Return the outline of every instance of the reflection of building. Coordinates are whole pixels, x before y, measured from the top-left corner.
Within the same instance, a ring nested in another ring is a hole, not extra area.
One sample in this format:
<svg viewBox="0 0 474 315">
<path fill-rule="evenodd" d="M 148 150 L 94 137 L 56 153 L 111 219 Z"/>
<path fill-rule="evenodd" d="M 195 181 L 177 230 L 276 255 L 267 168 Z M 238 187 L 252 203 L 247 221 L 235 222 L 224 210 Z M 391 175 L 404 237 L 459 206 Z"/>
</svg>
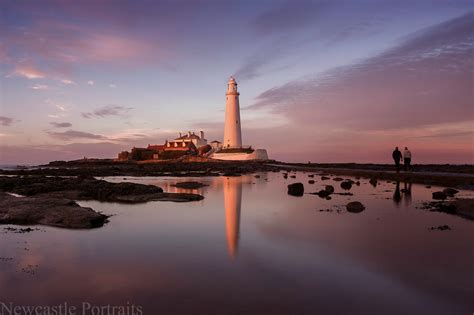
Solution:
<svg viewBox="0 0 474 315">
<path fill-rule="evenodd" d="M 230 257 L 234 258 L 237 254 L 239 238 L 240 220 L 241 209 L 242 189 L 242 183 L 240 178 L 234 178 L 230 177 L 225 179 L 223 188 L 224 194 L 224 199 L 226 222 L 226 234 L 227 240 L 228 250 Z"/>
</svg>

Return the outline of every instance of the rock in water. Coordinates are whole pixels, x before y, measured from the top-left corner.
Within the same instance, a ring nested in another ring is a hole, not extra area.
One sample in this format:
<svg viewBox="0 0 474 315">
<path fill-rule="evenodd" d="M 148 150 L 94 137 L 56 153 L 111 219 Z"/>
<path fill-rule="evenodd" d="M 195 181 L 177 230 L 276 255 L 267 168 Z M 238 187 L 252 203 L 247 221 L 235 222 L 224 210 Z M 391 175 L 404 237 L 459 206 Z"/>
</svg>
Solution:
<svg viewBox="0 0 474 315">
<path fill-rule="evenodd" d="M 347 211 L 353 213 L 358 213 L 362 212 L 365 208 L 365 206 L 361 203 L 357 201 L 353 201 L 355 202 L 349 202 L 346 206 Z"/>
<path fill-rule="evenodd" d="M 338 177 L 336 177 L 332 179 L 334 180 L 332 181 L 343 181 L 343 178 Z"/>
<path fill-rule="evenodd" d="M 371 178 L 369 181 L 370 184 L 375 187 L 377 186 L 377 179 L 375 178 Z"/>
<path fill-rule="evenodd" d="M 437 192 L 433 192 L 432 194 L 432 198 L 436 200 L 445 200 L 447 198 L 447 194 L 445 192 L 439 191 Z"/>
<path fill-rule="evenodd" d="M 181 182 L 177 183 L 174 185 L 172 185 L 179 188 L 188 189 L 196 189 L 204 187 L 209 185 L 204 184 L 200 182 L 192 181 L 187 181 L 185 182 Z"/>
<path fill-rule="evenodd" d="M 345 190 L 350 190 L 352 187 L 352 182 L 350 181 L 343 181 L 342 183 L 341 181 L 340 187 Z"/>
<path fill-rule="evenodd" d="M 326 185 L 325 187 L 325 191 L 329 193 L 327 194 L 331 194 L 334 193 L 334 187 L 331 185 Z"/>
<path fill-rule="evenodd" d="M 446 225 L 442 225 L 435 227 L 431 227 L 430 230 L 439 230 L 443 231 L 447 230 L 451 230 L 450 226 Z"/>
<path fill-rule="evenodd" d="M 72 200 L 61 198 L 55 198 L 47 196 L 27 197 L 17 198 L 4 193 L 0 193 L 0 224 L 37 224 L 74 229 L 86 229 L 100 227 L 107 221 L 107 216 L 86 207 L 82 207 Z"/>
<path fill-rule="evenodd" d="M 309 180 L 308 182 L 309 184 L 313 184 L 316 182 L 313 180 Z"/>
<path fill-rule="evenodd" d="M 318 191 L 320 192 L 315 193 L 313 193 L 317 195 L 321 198 L 326 198 L 332 193 L 327 192 L 329 191 L 323 190 Z"/>
<path fill-rule="evenodd" d="M 450 197 L 455 197 L 453 196 L 459 192 L 459 191 L 453 188 L 445 188 L 443 191 L 446 195 Z"/>
<path fill-rule="evenodd" d="M 303 196 L 304 192 L 304 185 L 301 183 L 295 183 L 288 185 L 288 194 L 294 196 Z"/>
<path fill-rule="evenodd" d="M 321 176 L 321 180 L 329 180 L 330 178 L 326 176 Z"/>
</svg>

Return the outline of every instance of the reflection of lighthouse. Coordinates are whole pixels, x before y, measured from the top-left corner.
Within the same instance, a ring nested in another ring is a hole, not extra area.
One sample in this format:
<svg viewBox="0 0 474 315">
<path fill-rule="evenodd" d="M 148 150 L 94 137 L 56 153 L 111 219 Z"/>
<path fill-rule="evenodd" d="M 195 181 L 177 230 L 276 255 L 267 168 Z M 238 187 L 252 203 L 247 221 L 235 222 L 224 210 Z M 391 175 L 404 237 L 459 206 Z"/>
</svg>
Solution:
<svg viewBox="0 0 474 315">
<path fill-rule="evenodd" d="M 237 84 L 234 78 L 230 77 L 228 84 L 228 87 L 226 95 L 226 108 L 225 119 L 224 142 L 224 147 L 229 148 L 241 148 L 242 146 L 241 126 L 240 119 L 240 115 L 239 94 L 237 90 Z"/>
<path fill-rule="evenodd" d="M 242 188 L 242 183 L 240 178 L 226 178 L 224 184 L 224 201 L 226 217 L 226 234 L 229 254 L 233 259 L 237 253 L 239 239 L 240 217 L 241 208 Z"/>
</svg>

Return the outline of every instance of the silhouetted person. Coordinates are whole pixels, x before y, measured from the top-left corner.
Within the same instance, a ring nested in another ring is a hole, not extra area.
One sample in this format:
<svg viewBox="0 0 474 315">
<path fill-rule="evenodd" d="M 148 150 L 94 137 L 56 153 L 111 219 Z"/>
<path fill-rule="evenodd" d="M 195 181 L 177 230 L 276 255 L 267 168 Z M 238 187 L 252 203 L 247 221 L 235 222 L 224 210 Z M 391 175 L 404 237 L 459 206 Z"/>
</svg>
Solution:
<svg viewBox="0 0 474 315">
<path fill-rule="evenodd" d="M 400 162 L 402 158 L 402 154 L 399 150 L 398 147 L 396 147 L 392 154 L 393 159 L 395 163 L 397 173 L 398 171 L 399 173 L 400 166 Z"/>
<path fill-rule="evenodd" d="M 404 165 L 404 170 L 406 171 L 411 170 L 411 153 L 406 146 L 403 153 Z"/>
<path fill-rule="evenodd" d="M 402 197 L 400 191 L 400 183 L 401 182 L 397 181 L 395 190 L 393 196 L 393 200 L 396 206 L 398 206 L 400 203 L 402 199 Z"/>
</svg>

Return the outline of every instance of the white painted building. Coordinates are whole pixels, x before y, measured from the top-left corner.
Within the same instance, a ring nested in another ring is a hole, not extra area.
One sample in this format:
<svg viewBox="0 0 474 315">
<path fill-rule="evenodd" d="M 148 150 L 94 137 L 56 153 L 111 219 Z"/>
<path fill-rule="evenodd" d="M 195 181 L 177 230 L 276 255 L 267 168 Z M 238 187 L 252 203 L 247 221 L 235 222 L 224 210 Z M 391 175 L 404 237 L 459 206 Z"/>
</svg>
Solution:
<svg viewBox="0 0 474 315">
<path fill-rule="evenodd" d="M 250 146 L 243 146 L 242 143 L 241 124 L 240 115 L 239 93 L 237 89 L 237 82 L 232 76 L 229 80 L 226 95 L 226 107 L 224 133 L 224 140 L 220 149 L 216 150 L 210 157 L 214 159 L 223 160 L 268 160 L 268 155 L 266 149 L 254 149 Z"/>
<path fill-rule="evenodd" d="M 241 148 L 242 146 L 241 124 L 240 120 L 240 116 L 239 93 L 237 90 L 237 83 L 232 76 L 229 81 L 226 96 L 226 103 L 225 122 L 224 137 L 223 148 Z"/>
<path fill-rule="evenodd" d="M 167 147 L 185 147 L 187 143 L 192 142 L 195 146 L 197 148 L 207 145 L 207 139 L 204 138 L 204 132 L 200 130 L 200 136 L 199 136 L 193 132 L 190 131 L 186 134 L 182 135 L 182 133 L 179 133 L 179 137 L 178 137 L 171 141 L 166 140 L 165 145 Z"/>
</svg>

